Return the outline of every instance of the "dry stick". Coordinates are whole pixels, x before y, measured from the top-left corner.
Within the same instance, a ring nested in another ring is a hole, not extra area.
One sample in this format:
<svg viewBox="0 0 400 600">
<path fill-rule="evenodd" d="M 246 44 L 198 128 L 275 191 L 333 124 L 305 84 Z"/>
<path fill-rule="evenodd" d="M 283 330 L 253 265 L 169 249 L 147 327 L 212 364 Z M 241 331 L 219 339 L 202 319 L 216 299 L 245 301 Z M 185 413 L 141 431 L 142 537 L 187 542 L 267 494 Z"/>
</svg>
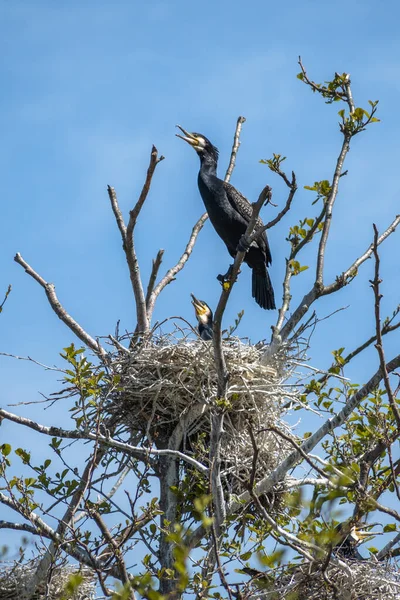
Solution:
<svg viewBox="0 0 400 600">
<path fill-rule="evenodd" d="M 164 253 L 164 249 L 160 249 L 157 254 L 155 259 L 153 259 L 152 264 L 152 268 L 147 288 L 146 295 L 146 309 L 148 310 L 149 305 L 150 301 L 151 295 L 153 291 L 158 273 L 159 269 L 161 265 Z"/>
<path fill-rule="evenodd" d="M 225 176 L 224 181 L 229 182 L 233 171 L 235 166 L 236 158 L 240 145 L 240 137 L 242 125 L 246 120 L 246 118 L 242 116 L 238 116 L 237 123 L 233 143 L 230 160 Z"/>
<path fill-rule="evenodd" d="M 123 218 L 122 213 L 119 207 L 118 201 L 115 189 L 108 184 L 107 190 L 111 204 L 112 209 L 116 220 L 117 225 L 120 231 L 123 242 L 123 246 L 124 252 L 126 245 L 126 226 Z"/>
<path fill-rule="evenodd" d="M 24 268 L 27 274 L 37 281 L 44 289 L 48 300 L 52 309 L 57 315 L 78 338 L 85 344 L 92 349 L 94 353 L 106 360 L 107 354 L 98 341 L 91 337 L 66 311 L 59 301 L 57 297 L 54 284 L 46 282 L 22 257 L 18 252 L 13 259 Z"/>
<path fill-rule="evenodd" d="M 13 286 L 9 285 L 2 303 L 0 305 L 0 312 L 2 312 L 5 302 L 6 302 L 9 295 L 12 289 L 12 287 Z"/>
<path fill-rule="evenodd" d="M 376 343 L 375 346 L 377 350 L 380 362 L 385 387 L 388 397 L 397 425 L 398 430 L 400 430 L 400 414 L 398 409 L 396 403 L 390 383 L 386 365 L 383 346 L 381 329 L 380 306 L 381 296 L 379 287 L 381 282 L 379 275 L 380 261 L 378 250 L 378 230 L 375 224 L 373 224 L 374 233 L 373 250 L 375 261 L 375 267 L 374 280 L 370 282 L 374 292 L 375 302 Z"/>
<path fill-rule="evenodd" d="M 269 426 L 271 427 L 263 428 L 256 433 L 260 433 L 266 431 L 271 431 L 280 437 L 284 439 L 294 447 L 308 464 L 325 479 L 327 478 L 327 473 L 314 464 L 308 456 L 296 442 L 292 438 L 281 431 L 277 427 Z"/>
<path fill-rule="evenodd" d="M 283 285 L 283 302 L 281 308 L 279 309 L 278 320 L 273 330 L 274 332 L 273 336 L 274 338 L 279 335 L 283 325 L 287 311 L 289 310 L 291 300 L 290 285 L 292 274 L 291 262 L 302 249 L 313 237 L 319 225 L 322 221 L 325 215 L 326 210 L 326 206 L 324 205 L 320 213 L 307 233 L 304 239 L 299 242 L 296 246 L 292 247 L 289 258 L 286 261 L 286 267 Z"/>
<path fill-rule="evenodd" d="M 136 303 L 137 323 L 138 333 L 148 332 L 150 321 L 147 314 L 145 297 L 141 278 L 139 265 L 134 242 L 133 232 L 140 212 L 149 192 L 152 179 L 157 164 L 163 160 L 163 156 L 158 157 L 158 151 L 153 144 L 145 182 L 138 200 L 130 214 L 129 222 L 126 228 L 126 236 L 124 249 L 129 269 L 131 281 Z"/>
<path fill-rule="evenodd" d="M 274 171 L 283 178 L 286 184 L 290 189 L 290 191 L 286 203 L 284 207 L 278 214 L 275 218 L 268 222 L 263 229 L 265 231 L 275 226 L 283 217 L 290 209 L 295 194 L 297 190 L 297 183 L 295 174 L 292 170 L 292 180 L 290 183 L 289 181 L 284 173 L 278 169 L 279 170 Z"/>
<path fill-rule="evenodd" d="M 89 510 L 89 512 L 98 526 L 104 538 L 108 543 L 111 547 L 113 551 L 113 555 L 118 563 L 118 567 L 120 571 L 121 580 L 123 584 L 129 584 L 129 577 L 124 559 L 123 558 L 122 553 L 117 543 L 114 539 L 101 516 L 96 510 Z M 130 591 L 132 600 L 135 600 L 135 595 L 132 589 Z"/>
</svg>

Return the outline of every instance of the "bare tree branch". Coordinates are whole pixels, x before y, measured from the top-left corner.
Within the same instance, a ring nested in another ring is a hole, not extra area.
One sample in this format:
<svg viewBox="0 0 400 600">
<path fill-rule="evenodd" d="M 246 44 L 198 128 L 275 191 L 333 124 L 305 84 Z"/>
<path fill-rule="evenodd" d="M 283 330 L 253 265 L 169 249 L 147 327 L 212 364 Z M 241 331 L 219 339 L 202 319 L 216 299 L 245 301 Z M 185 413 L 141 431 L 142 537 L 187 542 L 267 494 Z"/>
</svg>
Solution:
<svg viewBox="0 0 400 600">
<path fill-rule="evenodd" d="M 153 259 L 152 264 L 152 269 L 149 280 L 147 288 L 146 297 L 146 307 L 148 311 L 151 295 L 153 291 L 158 273 L 159 269 L 161 265 L 164 253 L 164 249 L 160 249 L 157 254 L 155 259 Z"/>
<path fill-rule="evenodd" d="M 208 214 L 204 213 L 193 227 L 190 238 L 182 255 L 174 267 L 170 268 L 161 280 L 156 286 L 150 296 L 148 304 L 148 314 L 150 319 L 153 311 L 156 299 L 164 288 L 175 279 L 176 274 L 183 269 L 193 250 L 197 237 L 201 230 L 205 222 L 208 218 Z"/>
<path fill-rule="evenodd" d="M 400 542 L 400 533 L 399 533 L 389 542 L 377 553 L 376 557 L 378 561 L 379 561 L 383 560 L 386 556 L 390 554 L 393 547 Z"/>
<path fill-rule="evenodd" d="M 209 469 L 190 456 L 176 450 L 166 449 L 141 448 L 116 440 L 111 437 L 102 435 L 100 433 L 82 432 L 74 430 L 67 430 L 59 427 L 42 425 L 28 418 L 18 416 L 3 409 L 0 409 L 0 417 L 30 428 L 40 433 L 54 437 L 73 439 L 90 440 L 112 447 L 117 448 L 138 459 L 147 461 L 150 455 L 159 456 L 163 456 L 168 455 L 175 458 L 183 460 L 196 468 L 201 472 L 207 474 Z"/>
<path fill-rule="evenodd" d="M 384 351 L 383 347 L 381 327 L 380 306 L 381 297 L 380 290 L 380 284 L 381 282 L 379 274 L 380 264 L 380 260 L 378 250 L 378 230 L 375 224 L 373 224 L 374 233 L 373 250 L 375 261 L 375 275 L 371 284 L 374 292 L 375 304 L 376 343 L 375 346 L 377 350 L 378 354 L 385 387 L 388 397 L 397 425 L 398 430 L 400 431 L 400 414 L 398 410 L 391 386 L 386 366 Z"/>
<path fill-rule="evenodd" d="M 315 284 L 309 292 L 305 295 L 296 309 L 290 317 L 279 333 L 282 341 L 286 340 L 290 334 L 299 322 L 308 311 L 312 303 L 317 299 L 322 296 L 330 294 L 345 286 L 356 276 L 358 269 L 373 253 L 373 245 L 371 244 L 367 250 L 359 257 L 355 260 L 349 268 L 336 278 L 335 282 L 321 288 Z M 400 215 L 398 215 L 386 230 L 378 239 L 378 246 L 390 235 L 395 231 L 400 222 Z"/>
<path fill-rule="evenodd" d="M 24 268 L 26 272 L 44 288 L 46 295 L 51 307 L 56 314 L 79 339 L 86 345 L 93 350 L 94 353 L 106 360 L 107 354 L 98 341 L 92 338 L 67 312 L 58 300 L 56 293 L 54 284 L 48 283 L 25 261 L 18 252 L 15 256 L 14 260 Z"/>
<path fill-rule="evenodd" d="M 279 169 L 275 171 L 283 178 L 290 189 L 288 197 L 285 206 L 278 214 L 275 218 L 268 222 L 262 230 L 265 231 L 275 226 L 285 215 L 290 209 L 295 194 L 297 190 L 297 184 L 296 177 L 294 172 L 292 172 L 292 180 L 290 183 L 289 181 L 284 173 Z"/>
<path fill-rule="evenodd" d="M 237 120 L 236 130 L 235 131 L 233 144 L 231 153 L 230 160 L 225 176 L 224 181 L 229 183 L 235 165 L 237 153 L 239 149 L 240 145 L 240 137 L 242 125 L 246 120 L 246 118 L 240 115 Z"/>
<path fill-rule="evenodd" d="M 330 193 L 325 204 L 325 216 L 323 228 L 318 250 L 317 261 L 316 280 L 316 284 L 320 289 L 323 285 L 323 277 L 325 253 L 329 234 L 333 208 L 337 196 L 339 183 L 345 159 L 350 147 L 350 142 L 351 136 L 345 129 L 342 147 L 337 162 L 334 174 Z"/>
<path fill-rule="evenodd" d="M 2 303 L 0 305 L 0 314 L 3 310 L 3 309 L 5 302 L 6 302 L 9 295 L 12 289 L 12 287 L 13 286 L 9 285 Z"/>
<path fill-rule="evenodd" d="M 139 265 L 134 242 L 134 229 L 140 212 L 149 192 L 152 179 L 157 164 L 165 158 L 162 156 L 158 157 L 158 151 L 153 145 L 151 153 L 149 166 L 147 172 L 146 179 L 137 203 L 130 212 L 130 216 L 128 224 L 126 228 L 126 236 L 124 249 L 129 269 L 131 281 L 136 303 L 137 323 L 137 328 L 139 333 L 147 332 L 150 324 L 150 320 L 147 314 L 145 297 L 141 278 Z"/>
<path fill-rule="evenodd" d="M 120 210 L 116 193 L 115 188 L 108 185 L 107 188 L 108 194 L 110 199 L 111 205 L 117 224 L 120 231 L 123 243 L 123 248 L 125 252 L 126 246 L 126 226 L 122 214 L 121 210 Z"/>
<path fill-rule="evenodd" d="M 80 562 L 92 568 L 101 569 L 101 564 L 97 562 L 95 558 L 86 552 L 77 547 L 75 543 L 71 544 L 67 542 L 63 538 L 59 537 L 53 529 L 48 525 L 35 513 L 33 511 L 29 512 L 24 511 L 23 505 L 13 501 L 0 491 L 0 503 L 4 504 L 31 522 L 32 526 L 36 531 L 34 532 L 31 528 L 30 532 L 38 535 L 42 535 L 62 545 L 63 549 L 70 555 Z"/>
</svg>

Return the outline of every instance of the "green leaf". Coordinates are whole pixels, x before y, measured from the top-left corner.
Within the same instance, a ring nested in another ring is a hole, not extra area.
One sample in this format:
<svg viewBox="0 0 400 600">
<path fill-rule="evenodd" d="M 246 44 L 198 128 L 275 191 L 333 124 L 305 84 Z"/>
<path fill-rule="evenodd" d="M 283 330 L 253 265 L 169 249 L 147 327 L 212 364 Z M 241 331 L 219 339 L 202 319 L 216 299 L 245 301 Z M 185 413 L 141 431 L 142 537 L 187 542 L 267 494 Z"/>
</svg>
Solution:
<svg viewBox="0 0 400 600">
<path fill-rule="evenodd" d="M 240 559 L 244 561 L 248 561 L 252 556 L 253 553 L 251 551 L 247 551 L 249 552 L 246 552 L 241 555 L 240 554 Z"/>
<path fill-rule="evenodd" d="M 5 443 L 0 446 L 1 452 L 4 456 L 8 456 L 10 453 L 12 449 L 11 445 L 6 443 Z"/>
<path fill-rule="evenodd" d="M 21 448 L 18 448 L 15 450 L 15 454 L 21 458 L 24 464 L 28 464 L 30 461 L 30 453 Z"/>
<path fill-rule="evenodd" d="M 397 530 L 397 527 L 395 523 L 391 523 L 384 526 L 383 531 L 384 533 L 389 532 L 393 532 Z"/>
</svg>

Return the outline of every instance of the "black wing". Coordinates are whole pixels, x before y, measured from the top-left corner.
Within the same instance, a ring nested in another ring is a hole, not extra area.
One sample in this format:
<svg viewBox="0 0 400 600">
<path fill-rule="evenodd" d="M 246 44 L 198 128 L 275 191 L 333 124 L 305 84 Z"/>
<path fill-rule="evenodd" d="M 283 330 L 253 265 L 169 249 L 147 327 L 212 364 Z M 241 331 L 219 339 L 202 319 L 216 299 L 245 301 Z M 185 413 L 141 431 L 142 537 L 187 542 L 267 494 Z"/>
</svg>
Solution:
<svg viewBox="0 0 400 600">
<path fill-rule="evenodd" d="M 237 189 L 227 182 L 222 182 L 227 195 L 227 197 L 231 205 L 237 212 L 244 221 L 248 224 L 251 218 L 253 209 L 250 203 Z M 267 266 L 272 263 L 272 257 L 265 230 L 257 240 L 257 244 L 265 253 Z M 256 222 L 255 231 L 265 226 L 260 217 L 259 216 Z"/>
</svg>

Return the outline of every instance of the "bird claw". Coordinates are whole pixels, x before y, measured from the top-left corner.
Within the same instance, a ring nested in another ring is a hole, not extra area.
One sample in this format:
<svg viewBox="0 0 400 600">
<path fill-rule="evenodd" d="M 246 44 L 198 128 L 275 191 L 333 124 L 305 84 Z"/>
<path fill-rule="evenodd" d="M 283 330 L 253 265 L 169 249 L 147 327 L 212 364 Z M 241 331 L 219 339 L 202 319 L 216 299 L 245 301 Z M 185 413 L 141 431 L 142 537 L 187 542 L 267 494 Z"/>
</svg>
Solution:
<svg viewBox="0 0 400 600">
<path fill-rule="evenodd" d="M 217 279 L 221 284 L 224 289 L 229 289 L 233 283 L 237 280 L 237 276 L 236 277 L 234 281 L 232 281 L 232 275 L 233 265 L 230 265 L 230 266 L 226 274 L 222 275 L 221 274 L 217 276 Z M 237 275 L 238 275 L 241 272 L 239 271 Z"/>
<path fill-rule="evenodd" d="M 251 245 L 245 235 L 242 235 L 242 236 L 239 241 L 237 248 L 237 252 L 247 252 L 249 249 Z"/>
</svg>

